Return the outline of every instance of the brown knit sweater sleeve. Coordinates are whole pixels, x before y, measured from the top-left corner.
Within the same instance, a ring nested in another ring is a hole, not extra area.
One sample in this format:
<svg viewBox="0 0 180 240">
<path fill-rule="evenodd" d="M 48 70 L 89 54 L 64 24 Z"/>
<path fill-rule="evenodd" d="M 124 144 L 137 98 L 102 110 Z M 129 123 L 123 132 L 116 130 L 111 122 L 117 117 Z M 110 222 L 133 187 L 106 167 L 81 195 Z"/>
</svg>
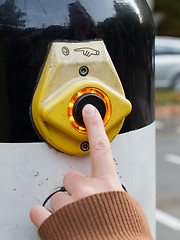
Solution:
<svg viewBox="0 0 180 240">
<path fill-rule="evenodd" d="M 91 240 L 111 240 L 115 240 L 119 239 L 124 240 L 153 240 L 148 226 L 147 221 L 141 208 L 139 204 L 131 197 L 127 193 L 118 191 L 111 192 L 101 193 L 84 198 L 73 203 L 69 204 L 58 210 L 49 217 L 40 227 L 38 231 L 39 235 L 42 240 Z"/>
</svg>

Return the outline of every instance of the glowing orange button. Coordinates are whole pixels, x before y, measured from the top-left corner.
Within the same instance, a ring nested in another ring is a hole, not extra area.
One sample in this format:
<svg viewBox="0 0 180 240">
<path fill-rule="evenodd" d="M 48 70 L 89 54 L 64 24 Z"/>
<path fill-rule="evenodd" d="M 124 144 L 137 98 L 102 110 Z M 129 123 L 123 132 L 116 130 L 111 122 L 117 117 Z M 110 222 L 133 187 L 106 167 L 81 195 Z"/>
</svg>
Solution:
<svg viewBox="0 0 180 240">
<path fill-rule="evenodd" d="M 96 88 L 90 87 L 86 88 L 84 88 L 75 93 L 71 99 L 68 105 L 68 117 L 71 124 L 77 131 L 82 133 L 87 134 L 87 132 L 86 128 L 78 124 L 75 119 L 73 112 L 74 107 L 76 102 L 82 95 L 87 94 L 91 94 L 98 95 L 103 101 L 105 105 L 106 111 L 103 121 L 105 127 L 108 122 L 110 118 L 111 114 L 111 105 L 110 100 L 106 94 L 101 90 Z M 91 102 L 90 103 L 91 105 Z"/>
</svg>

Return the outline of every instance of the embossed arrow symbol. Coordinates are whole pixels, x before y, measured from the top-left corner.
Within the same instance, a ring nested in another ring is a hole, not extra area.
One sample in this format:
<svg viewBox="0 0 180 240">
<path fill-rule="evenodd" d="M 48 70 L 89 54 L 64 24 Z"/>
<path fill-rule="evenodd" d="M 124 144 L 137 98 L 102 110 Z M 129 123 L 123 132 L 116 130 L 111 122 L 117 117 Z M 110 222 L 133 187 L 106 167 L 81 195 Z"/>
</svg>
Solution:
<svg viewBox="0 0 180 240">
<path fill-rule="evenodd" d="M 90 57 L 92 55 L 99 55 L 100 53 L 100 51 L 98 50 L 86 47 L 84 47 L 80 48 L 74 49 L 75 52 L 83 52 L 83 56 L 84 55 L 88 57 Z"/>
</svg>

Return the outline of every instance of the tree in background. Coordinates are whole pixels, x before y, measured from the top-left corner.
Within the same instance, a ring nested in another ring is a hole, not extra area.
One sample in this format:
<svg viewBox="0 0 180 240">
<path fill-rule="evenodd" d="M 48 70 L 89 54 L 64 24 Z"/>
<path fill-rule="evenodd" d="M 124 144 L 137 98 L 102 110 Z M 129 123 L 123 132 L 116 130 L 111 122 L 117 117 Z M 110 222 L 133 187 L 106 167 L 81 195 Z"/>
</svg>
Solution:
<svg viewBox="0 0 180 240">
<path fill-rule="evenodd" d="M 15 0 L 6 0 L 5 3 L 0 5 L 0 27 L 7 27 L 5 26 L 14 27 L 25 27 L 25 23 L 27 21 L 22 18 L 26 16 L 25 12 L 24 14 L 20 9 L 17 9 L 16 2 Z"/>
<path fill-rule="evenodd" d="M 175 36 L 180 37 L 180 0 L 155 0 L 155 7 L 154 11 L 161 14 L 162 18 L 162 19 L 159 23 L 157 29 L 157 35 Z"/>
</svg>

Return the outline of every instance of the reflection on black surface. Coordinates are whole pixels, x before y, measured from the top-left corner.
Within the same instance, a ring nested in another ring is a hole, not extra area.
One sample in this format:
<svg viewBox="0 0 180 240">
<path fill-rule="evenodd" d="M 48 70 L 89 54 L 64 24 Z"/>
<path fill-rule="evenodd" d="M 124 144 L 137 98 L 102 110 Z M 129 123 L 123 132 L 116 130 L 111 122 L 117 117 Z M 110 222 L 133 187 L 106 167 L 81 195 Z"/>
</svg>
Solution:
<svg viewBox="0 0 180 240">
<path fill-rule="evenodd" d="M 127 98 L 132 102 L 133 110 L 129 117 L 126 120 L 122 130 L 124 132 L 140 128 L 149 124 L 154 120 L 153 91 L 154 84 L 153 79 L 153 51 L 154 37 L 152 17 L 146 4 L 141 0 L 131 1 L 122 4 L 121 1 L 115 1 L 111 3 L 114 8 L 116 13 L 113 17 L 109 17 L 98 23 L 93 14 L 89 15 L 86 3 L 79 1 L 75 1 L 65 5 L 64 1 L 57 1 L 57 7 L 62 11 L 62 7 L 66 6 L 65 11 L 70 12 L 62 25 L 52 25 L 48 27 L 35 28 L 25 28 L 25 14 L 17 8 L 13 0 L 6 0 L 0 7 L 0 64 L 1 68 L 0 75 L 0 98 L 1 104 L 0 113 L 1 117 L 0 122 L 0 142 L 19 142 L 40 141 L 32 127 L 30 119 L 29 110 L 38 74 L 45 59 L 49 43 L 56 40 L 77 40 L 82 41 L 84 40 L 103 39 L 122 82 Z M 6 21 L 2 14 L 5 5 Z M 106 1 L 99 1 L 104 3 L 103 7 L 106 8 Z M 8 15 L 9 11 L 12 13 L 12 5 L 14 10 L 13 14 Z M 11 16 L 14 15 L 13 22 Z"/>
<path fill-rule="evenodd" d="M 15 0 L 7 0 L 2 4 L 0 6 L 0 18 L 1 28 L 2 26 L 5 27 L 9 26 L 14 27 L 25 27 L 25 23 L 27 21 L 22 18 L 25 16 L 27 15 L 19 9 L 17 7 L 15 3 Z"/>
<path fill-rule="evenodd" d="M 70 22 L 69 35 L 69 39 L 76 40 L 80 40 L 80 41 L 88 39 L 93 39 L 97 38 L 97 34 L 96 32 L 97 30 L 95 25 L 91 17 L 87 12 L 85 8 L 79 3 L 81 2 L 77 2 L 75 3 L 69 4 L 68 8 L 69 12 Z"/>
</svg>

